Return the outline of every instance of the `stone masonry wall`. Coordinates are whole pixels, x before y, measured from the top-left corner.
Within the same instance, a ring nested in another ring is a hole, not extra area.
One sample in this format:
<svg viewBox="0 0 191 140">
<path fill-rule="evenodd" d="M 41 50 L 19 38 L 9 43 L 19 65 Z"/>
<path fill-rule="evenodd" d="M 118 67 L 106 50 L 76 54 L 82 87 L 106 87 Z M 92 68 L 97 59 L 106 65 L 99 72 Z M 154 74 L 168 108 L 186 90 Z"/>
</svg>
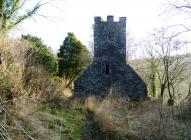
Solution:
<svg viewBox="0 0 191 140">
<path fill-rule="evenodd" d="M 126 96 L 133 100 L 138 100 L 142 98 L 147 98 L 147 90 L 146 86 L 144 82 L 138 75 L 126 62 L 126 17 L 120 17 L 119 22 L 113 21 L 113 16 L 108 16 L 106 21 L 102 21 L 101 17 L 95 17 L 94 19 L 95 23 L 94 28 L 94 58 L 92 64 L 88 68 L 75 82 L 74 86 L 74 90 L 75 94 L 87 96 L 92 95 L 90 94 L 101 96 L 105 96 L 112 92 Z"/>
</svg>

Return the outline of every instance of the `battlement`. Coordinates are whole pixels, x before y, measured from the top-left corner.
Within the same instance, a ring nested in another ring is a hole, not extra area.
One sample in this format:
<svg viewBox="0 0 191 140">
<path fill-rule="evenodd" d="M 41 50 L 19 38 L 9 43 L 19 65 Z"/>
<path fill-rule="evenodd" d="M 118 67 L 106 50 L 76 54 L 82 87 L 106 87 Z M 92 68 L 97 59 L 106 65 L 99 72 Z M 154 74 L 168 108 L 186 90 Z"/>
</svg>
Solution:
<svg viewBox="0 0 191 140">
<path fill-rule="evenodd" d="M 101 57 L 101 59 L 105 58 L 109 55 L 110 58 L 114 58 L 112 53 L 115 52 L 117 52 L 121 54 L 117 54 L 122 58 L 120 59 L 115 59 L 125 63 L 126 61 L 126 17 L 119 17 L 119 20 L 117 21 L 114 20 L 114 16 L 112 15 L 108 15 L 105 22 L 99 15 L 98 17 L 94 17 L 95 22 L 94 31 L 94 58 L 96 58 L 96 59 Z M 109 61 L 113 59 L 107 59 Z M 103 50 L 106 49 L 108 50 Z"/>
<path fill-rule="evenodd" d="M 114 20 L 114 16 L 110 15 L 108 16 L 107 17 L 107 22 L 113 22 Z"/>
<path fill-rule="evenodd" d="M 119 17 L 119 21 L 114 21 L 114 16 L 113 15 L 109 15 L 108 14 L 107 19 L 105 22 L 100 16 L 96 16 L 95 15 L 94 20 L 95 23 L 106 22 L 124 22 L 122 23 L 126 22 L 126 17 Z"/>
</svg>

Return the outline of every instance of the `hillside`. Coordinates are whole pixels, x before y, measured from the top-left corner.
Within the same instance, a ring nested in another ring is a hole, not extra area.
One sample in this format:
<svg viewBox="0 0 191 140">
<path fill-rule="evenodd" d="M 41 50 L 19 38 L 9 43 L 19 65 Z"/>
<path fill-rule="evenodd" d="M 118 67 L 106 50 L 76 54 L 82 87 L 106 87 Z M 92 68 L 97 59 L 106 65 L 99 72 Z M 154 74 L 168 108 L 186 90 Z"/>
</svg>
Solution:
<svg viewBox="0 0 191 140">
<path fill-rule="evenodd" d="M 148 101 L 136 103 L 130 102 L 125 98 L 114 95 L 110 95 L 103 100 L 99 100 L 94 97 L 88 97 L 84 103 L 80 98 L 71 97 L 72 91 L 66 88 L 63 81 L 57 77 L 51 75 L 46 72 L 40 64 L 30 63 L 32 58 L 31 46 L 26 42 L 15 39 L 11 39 L 8 37 L 0 37 L 0 51 L 1 55 L 0 78 L 1 107 L 0 116 L 1 119 L 0 124 L 0 139 L 24 140 L 28 139 L 32 140 L 36 139 L 41 140 L 79 140 L 83 139 L 92 140 L 139 140 L 144 139 L 148 140 L 163 139 L 191 139 L 191 108 L 189 99 L 173 107 L 169 107 L 162 103 L 161 99 L 152 99 Z"/>
</svg>

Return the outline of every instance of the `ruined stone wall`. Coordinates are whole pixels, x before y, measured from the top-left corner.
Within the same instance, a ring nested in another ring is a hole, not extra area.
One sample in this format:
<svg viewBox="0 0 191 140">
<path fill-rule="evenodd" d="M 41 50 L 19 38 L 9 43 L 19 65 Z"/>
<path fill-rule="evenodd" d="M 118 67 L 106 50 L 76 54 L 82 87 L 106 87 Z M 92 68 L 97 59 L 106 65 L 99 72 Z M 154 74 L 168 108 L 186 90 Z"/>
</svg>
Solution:
<svg viewBox="0 0 191 140">
<path fill-rule="evenodd" d="M 108 16 L 106 21 L 102 21 L 101 17 L 95 17 L 94 34 L 94 58 L 92 64 L 88 68 L 75 82 L 74 87 L 75 94 L 88 96 L 88 95 L 92 94 L 101 96 L 105 96 L 111 92 L 127 96 L 133 100 L 137 100 L 141 98 L 145 98 L 147 95 L 147 91 L 146 86 L 144 82 L 130 66 L 126 64 L 126 17 L 121 17 L 118 22 L 113 21 L 113 16 Z"/>
</svg>

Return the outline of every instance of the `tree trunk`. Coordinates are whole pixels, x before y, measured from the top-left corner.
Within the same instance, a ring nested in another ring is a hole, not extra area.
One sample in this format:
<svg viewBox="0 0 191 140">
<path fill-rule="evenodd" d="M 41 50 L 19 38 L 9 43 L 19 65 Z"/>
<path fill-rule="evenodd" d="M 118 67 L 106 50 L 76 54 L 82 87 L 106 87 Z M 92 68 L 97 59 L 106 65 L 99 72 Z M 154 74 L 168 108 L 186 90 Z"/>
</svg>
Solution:
<svg viewBox="0 0 191 140">
<path fill-rule="evenodd" d="M 157 76 L 157 73 L 155 72 L 153 72 L 152 83 L 152 93 L 154 98 L 158 97 L 157 96 L 158 88 Z"/>
</svg>

